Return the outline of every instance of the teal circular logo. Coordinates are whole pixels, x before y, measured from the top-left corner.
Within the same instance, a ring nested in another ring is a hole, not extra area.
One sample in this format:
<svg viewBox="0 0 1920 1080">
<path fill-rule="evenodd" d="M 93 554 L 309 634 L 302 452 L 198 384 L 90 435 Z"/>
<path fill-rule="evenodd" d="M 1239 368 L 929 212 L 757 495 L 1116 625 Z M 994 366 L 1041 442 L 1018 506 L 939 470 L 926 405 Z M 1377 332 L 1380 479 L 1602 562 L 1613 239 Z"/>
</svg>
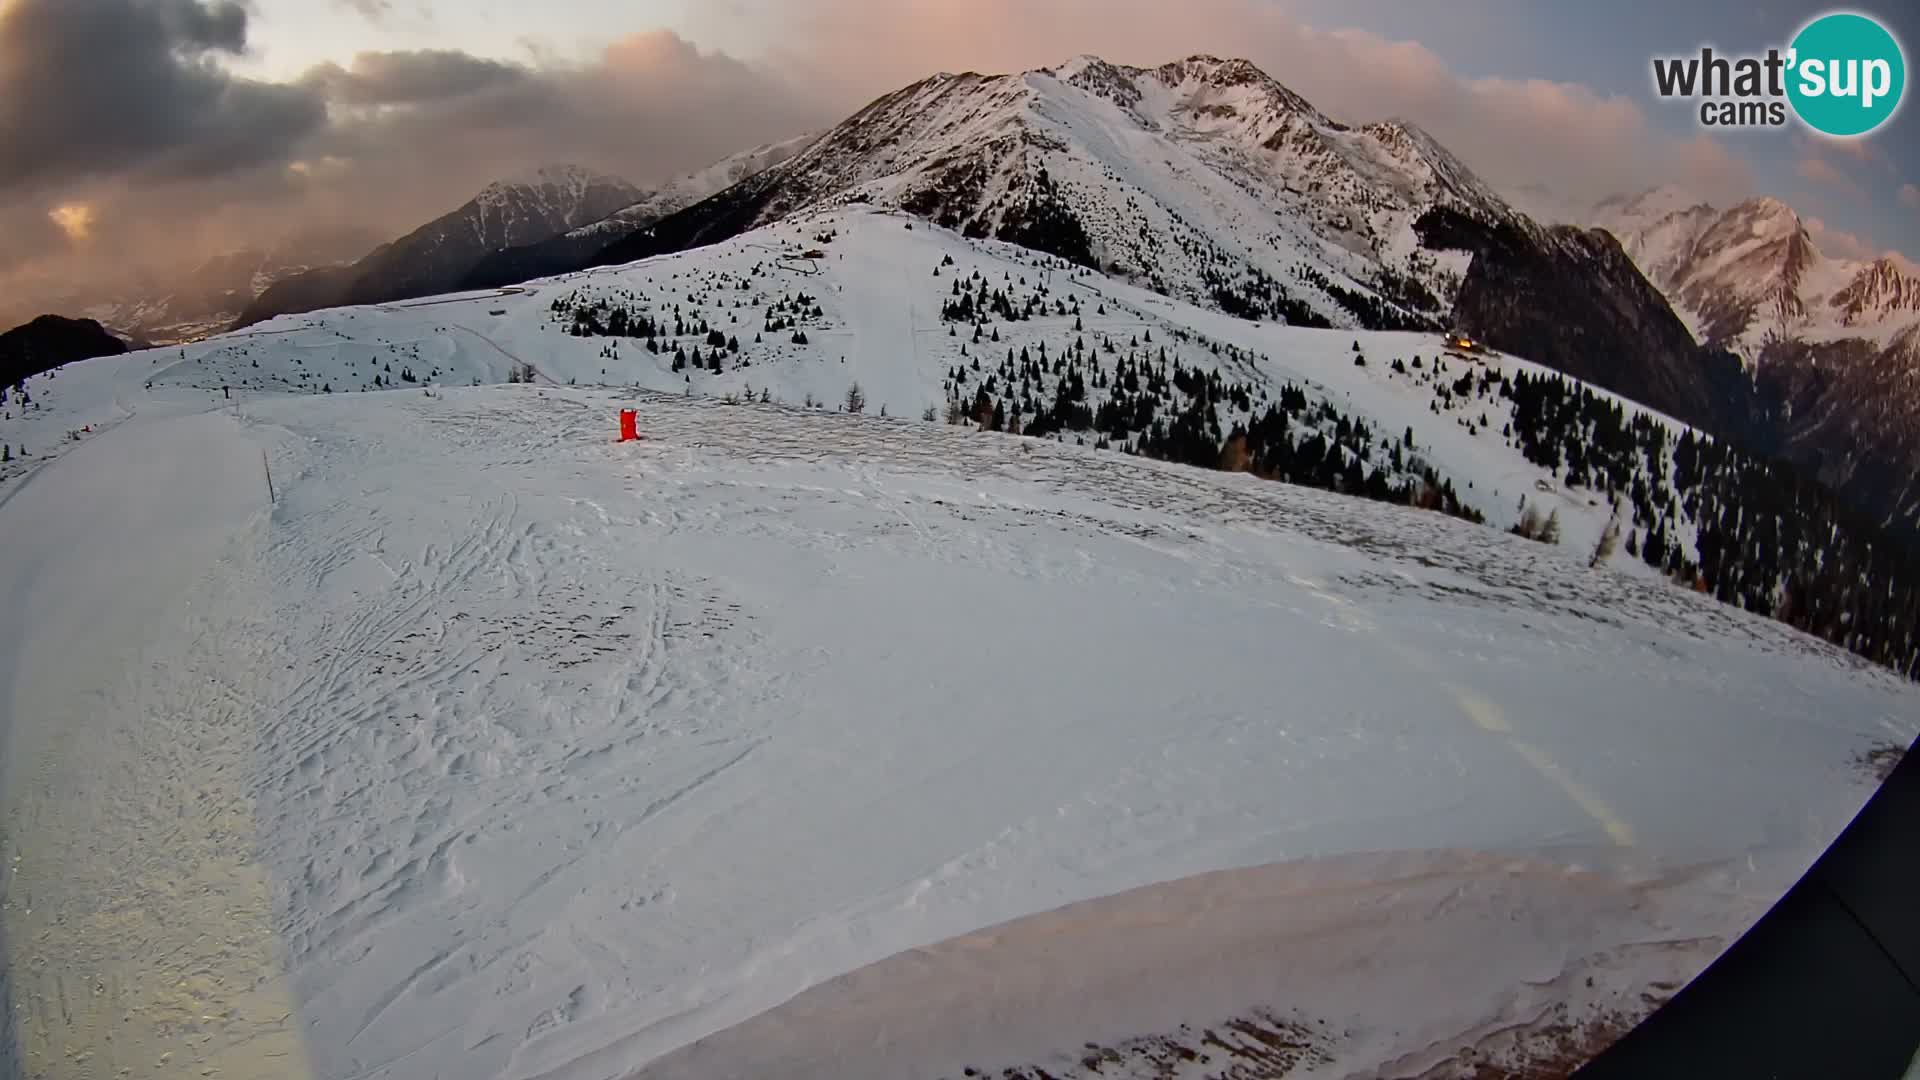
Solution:
<svg viewBox="0 0 1920 1080">
<path fill-rule="evenodd" d="M 1898 42 L 1878 21 L 1860 14 L 1844 12 L 1821 16 L 1806 25 L 1790 43 L 1788 93 L 1790 102 L 1802 121 L 1823 134 L 1844 137 L 1862 135 L 1880 126 L 1896 112 L 1904 91 L 1904 58 Z"/>
</svg>

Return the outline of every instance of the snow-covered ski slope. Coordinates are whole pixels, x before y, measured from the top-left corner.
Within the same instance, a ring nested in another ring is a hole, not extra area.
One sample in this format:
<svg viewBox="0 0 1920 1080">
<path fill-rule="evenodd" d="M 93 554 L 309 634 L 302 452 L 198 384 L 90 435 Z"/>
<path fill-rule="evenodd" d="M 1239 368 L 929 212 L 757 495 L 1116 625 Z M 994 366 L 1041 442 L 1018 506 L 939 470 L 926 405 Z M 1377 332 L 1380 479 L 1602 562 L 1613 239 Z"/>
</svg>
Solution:
<svg viewBox="0 0 1920 1080">
<path fill-rule="evenodd" d="M 1110 373 L 1127 356 L 1145 363 L 1180 363 L 1251 387 L 1251 411 L 1221 410 L 1222 431 L 1249 420 L 1289 384 L 1371 426 L 1376 442 L 1399 443 L 1411 427 L 1416 444 L 1406 454 L 1428 463 L 1497 529 L 1516 521 L 1523 499 L 1562 514 L 1566 550 L 1587 555 L 1612 512 L 1588 491 L 1571 491 L 1502 438 L 1513 404 L 1490 392 L 1442 401 L 1440 391 L 1464 375 L 1544 370 L 1515 357 L 1446 355 L 1440 334 L 1309 329 L 1250 322 L 1163 296 L 1011 245 L 968 239 L 905 215 L 854 207 L 808 215 L 706 249 L 529 284 L 514 289 L 283 317 L 226 337 L 144 355 L 158 395 L 231 386 L 236 396 L 328 389 L 336 393 L 408 385 L 402 376 L 445 385 L 502 382 L 523 363 L 545 384 L 610 384 L 710 396 L 765 394 L 777 402 L 838 408 L 850 384 L 860 383 L 871 411 L 919 418 L 929 407 L 942 417 L 950 395 L 968 401 L 1009 355 L 1059 361 L 1079 343 Z M 688 331 L 649 352 L 641 338 L 570 337 L 574 311 L 596 307 L 602 320 L 616 307 L 673 331 L 677 314 Z M 1012 308 L 1035 302 L 1033 317 L 1014 321 L 983 312 L 988 332 L 975 342 L 972 322 L 941 319 L 956 287 L 977 288 L 980 281 L 1007 296 Z M 710 351 L 694 328 L 701 323 L 741 346 L 723 357 L 721 372 L 673 369 L 673 352 Z M 1623 550 L 1612 561 L 1624 573 L 1651 573 Z M 1057 382 L 1051 374 L 1030 392 L 1050 404 Z M 1090 385 L 1088 403 L 1098 405 L 1110 389 Z M 34 431 L 30 449 L 41 447 L 50 433 Z M 953 369 L 965 369 L 965 382 L 949 383 Z M 1355 342 L 1368 364 L 1355 367 Z"/>
<path fill-rule="evenodd" d="M 503 295 L 324 313 L 189 347 L 71 364 L 12 406 L 0 439 L 34 452 L 0 489 L 0 613 L 6 979 L 26 1073 L 349 1077 L 719 1075 L 934 1075 L 1047 1060 L 1070 1076 L 1082 1046 L 1266 1008 L 1320 1031 L 1308 1076 L 1397 1068 L 1572 1009 L 1636 1014 L 1748 925 L 1841 829 L 1873 787 L 1860 755 L 1920 732 L 1916 690 L 1817 641 L 1678 589 L 1436 513 L 919 419 L 972 335 L 938 321 L 956 273 L 1044 277 L 1026 254 L 858 210 L 669 259 Z M 1351 335 L 1254 326 L 1055 269 L 1049 299 L 1081 293 L 1084 337 L 1147 335 L 1190 358 L 1311 387 L 1390 434 L 1412 423 L 1423 452 L 1494 513 L 1537 479 L 1496 437 L 1427 411 L 1433 392 L 1385 361 L 1436 350 L 1423 336 Z M 564 335 L 551 304 L 580 289 L 649 291 L 652 316 L 694 309 L 743 347 L 694 383 L 636 340 Z M 548 378 L 655 388 L 446 385 L 349 394 L 388 366 L 451 384 L 500 380 L 519 362 Z M 937 1017 L 833 1028 L 915 988 L 957 987 Z M 1075 315 L 994 322 L 1000 349 L 1063 344 Z M 805 291 L 807 346 L 764 330 L 767 307 Z M 1169 889 L 908 953 L 1025 917 L 1163 882 Z M 647 442 L 614 444 L 616 410 L 637 405 Z M 866 417 L 803 407 L 865 386 Z M 1011 954 L 1058 958 L 1041 972 L 994 966 Z M 1179 973 L 1181 919 L 1203 924 Z M 1282 866 L 1185 888 L 1193 874 Z M 1160 973 L 1165 995 L 1142 996 L 1137 971 Z M 726 404 L 752 387 L 786 403 Z M 731 324 L 721 274 L 746 301 Z"/>
<path fill-rule="evenodd" d="M 1857 754 L 1915 731 L 1912 689 L 1772 623 L 1444 517 L 1254 480 L 918 422 L 595 390 L 499 387 L 256 401 L 231 415 L 131 420 L 51 465 L 0 512 L 0 541 L 35 556 L 15 576 L 8 637 L 34 653 L 13 672 L 8 819 L 14 869 L 7 940 L 52 949 L 83 936 L 92 973 L 115 986 L 116 962 L 221 943 L 165 925 L 73 917 L 209 856 L 153 842 L 177 825 L 162 796 L 200 771 L 151 754 L 149 719 L 196 707 L 254 754 L 205 790 L 252 808 L 210 851 L 256 846 L 271 918 L 312 1076 L 614 1076 L 867 962 L 1037 911 L 1206 871 L 1341 854 L 1414 851 L 1455 873 L 1468 849 L 1660 877 L 1659 919 L 1597 914 L 1593 940 L 1561 921 L 1470 943 L 1490 1017 L 1508 1005 L 1494 988 L 1551 978 L 1632 942 L 1726 940 L 1805 866 L 1871 789 Z M 165 569 L 126 607 L 67 524 L 94 532 L 129 484 L 172 512 L 118 543 L 121 571 Z M 162 801 L 49 836 L 82 778 L 109 765 L 120 789 Z M 1349 1066 L 1434 1034 L 1411 1004 L 1407 1016 L 1372 1017 Z M 195 957 L 214 1002 L 260 979 L 242 947 Z M 18 966 L 14 996 L 57 1036 L 59 970 Z M 227 1017 L 188 1026 L 214 1046 L 287 1035 Z M 609 442 L 616 407 L 637 402 L 651 439 Z M 138 469 L 123 460 L 183 455 L 187 446 L 227 468 Z M 1629 1001 L 1650 969 L 1609 960 Z M 246 474 L 264 446 L 280 500 Z M 1336 1002 L 1279 1001 L 1351 1027 Z M 1642 889 L 1595 885 L 1629 909 Z M 112 707 L 51 711 L 40 703 L 99 700 Z M 94 518 L 65 503 L 91 492 Z"/>
</svg>

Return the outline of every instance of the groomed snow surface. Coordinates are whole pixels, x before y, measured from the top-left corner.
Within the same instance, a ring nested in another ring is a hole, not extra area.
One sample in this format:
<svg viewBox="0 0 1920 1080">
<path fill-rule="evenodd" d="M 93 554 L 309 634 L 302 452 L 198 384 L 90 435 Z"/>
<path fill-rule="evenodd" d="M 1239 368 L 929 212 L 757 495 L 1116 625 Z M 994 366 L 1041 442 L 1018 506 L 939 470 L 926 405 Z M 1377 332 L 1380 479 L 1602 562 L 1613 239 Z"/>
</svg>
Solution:
<svg viewBox="0 0 1920 1080">
<path fill-rule="evenodd" d="M 554 287 L 546 295 L 326 316 L 305 330 L 76 364 L 32 386 L 39 403 L 4 432 L 36 443 L 33 471 L 0 487 L 2 918 L 14 1053 L 27 1076 L 415 1077 L 942 1076 L 1015 1067 L 1119 1075 L 1414 1075 L 1524 1039 L 1628 1022 L 1701 968 L 1805 870 L 1873 790 L 1861 754 L 1920 731 L 1915 689 L 1815 640 L 1667 585 L 1441 515 L 966 427 L 630 390 L 507 385 L 223 400 L 201 365 L 290 374 L 289 353 L 340 365 L 352 320 L 418 336 L 451 369 L 497 347 L 452 321 L 546 307 Z M 1274 359 L 1345 384 L 1358 409 L 1426 399 L 1348 361 L 1349 334 Z M 526 321 L 498 340 L 584 377 L 604 339 L 570 339 Z M 769 357 L 723 379 L 834 393 L 840 351 L 779 366 Z M 889 303 L 845 318 L 847 368 L 881 371 Z M 934 389 L 949 360 L 906 350 L 896 391 L 875 376 L 871 401 Z M 646 442 L 613 443 L 620 407 L 638 406 Z"/>
<path fill-rule="evenodd" d="M 831 411 L 857 381 L 871 411 L 907 418 L 945 410 L 948 373 L 980 363 L 961 388 L 967 401 L 1010 351 L 1058 360 L 1080 341 L 1109 374 L 1127 353 L 1144 364 L 1160 358 L 1254 387 L 1256 413 L 1291 383 L 1392 440 L 1413 429 L 1412 455 L 1429 462 L 1497 529 L 1516 522 L 1523 501 L 1561 516 L 1566 549 L 1590 553 L 1611 509 L 1527 460 L 1498 433 L 1512 418 L 1511 400 L 1468 397 L 1436 412 L 1437 389 L 1479 369 L 1540 375 L 1539 366 L 1501 354 L 1448 358 L 1445 376 L 1434 371 L 1443 343 L 1436 334 L 1315 330 L 1240 320 L 1006 244 L 971 240 L 896 213 L 850 206 L 757 230 L 722 244 L 621 267 L 610 267 L 508 289 L 284 317 L 206 342 L 140 354 L 140 372 L 124 366 L 109 393 L 103 375 L 78 365 L 30 387 L 46 410 L 0 414 L 0 440 L 26 446 L 34 458 L 0 464 L 0 486 L 58 447 L 67 427 L 110 423 L 133 408 L 201 407 L 225 385 L 241 403 L 267 394 L 373 391 L 374 383 L 415 390 L 402 376 L 443 385 L 504 382 L 518 366 L 533 365 L 543 384 L 609 384 L 714 397 L 768 394 L 775 403 L 818 402 Z M 555 302 L 614 305 L 670 328 L 682 316 L 690 332 L 649 352 L 637 338 L 572 337 L 570 315 L 553 312 Z M 1019 303 L 1038 296 L 1045 307 L 1028 320 L 988 319 L 998 340 L 972 341 L 971 326 L 940 319 L 957 283 L 974 287 L 975 275 Z M 740 343 L 718 372 L 672 370 L 673 353 L 706 349 L 699 322 Z M 797 321 L 809 343 L 792 343 L 792 328 L 764 331 L 769 310 L 788 320 L 803 296 L 823 313 Z M 1654 572 L 1621 547 L 1610 562 L 1620 572 L 1650 575 Z M 1674 517 L 1675 536 L 1690 544 L 1691 520 Z M 1253 414 L 1227 411 L 1222 431 Z M 1078 304 L 1079 314 L 1057 314 L 1055 304 Z M 1395 374 L 1392 361 L 1423 366 Z M 1090 406 L 1109 391 L 1089 388 Z M 1369 363 L 1354 366 L 1356 342 Z M 1050 405 L 1052 386 L 1033 391 Z M 1683 425 L 1665 420 L 1676 439 Z"/>
<path fill-rule="evenodd" d="M 869 963 L 1035 912 L 1220 869 L 1403 851 L 1370 873 L 1351 861 L 1205 885 L 1225 923 L 1169 894 L 1161 921 L 1186 918 L 1201 958 L 1237 927 L 1273 928 L 1273 964 L 1167 976 L 1205 996 L 1117 997 L 1113 1013 L 1058 984 L 1127 987 L 1129 916 L 1071 921 L 1085 946 L 994 990 L 1062 1005 L 1059 1022 L 1000 1030 L 974 1016 L 994 995 L 945 1002 L 957 1022 L 896 1047 L 884 1027 L 845 1033 L 897 1076 L 1021 1062 L 1097 1040 L 1164 1029 L 1259 1005 L 1329 1025 L 1324 1066 L 1336 1072 L 1393 1060 L 1533 1008 L 1572 972 L 1599 971 L 1625 999 L 1673 979 L 1669 950 L 1697 965 L 1754 917 L 1843 825 L 1870 789 L 1852 759 L 1868 743 L 1913 733 L 1910 689 L 1775 625 L 1437 515 L 946 426 L 657 397 L 639 399 L 649 442 L 612 444 L 615 392 L 504 387 L 258 402 L 241 411 L 128 423 L 50 465 L 0 511 L 12 631 L 7 942 L 29 1074 L 61 1075 L 62 1018 L 105 996 L 139 1020 L 158 1007 L 115 978 L 163 953 L 205 976 L 203 1017 L 129 1043 L 185 1067 L 298 1036 L 312 1076 L 617 1076 Z M 227 935 L 135 915 L 189 873 L 231 892 Z M 223 1008 L 244 993 L 291 998 L 285 1028 Z M 250 806 L 251 830 L 207 828 L 169 799 L 208 800 L 213 818 Z M 250 932 L 269 924 L 288 977 L 273 989 Z M 269 905 L 251 913 L 237 879 L 259 869 Z M 169 752 L 153 725 L 200 740 L 195 753 Z M 258 448 L 266 448 L 280 501 L 268 507 Z M 957 984 L 984 961 L 958 949 Z M 1277 906 L 1233 906 L 1240 888 Z"/>
</svg>

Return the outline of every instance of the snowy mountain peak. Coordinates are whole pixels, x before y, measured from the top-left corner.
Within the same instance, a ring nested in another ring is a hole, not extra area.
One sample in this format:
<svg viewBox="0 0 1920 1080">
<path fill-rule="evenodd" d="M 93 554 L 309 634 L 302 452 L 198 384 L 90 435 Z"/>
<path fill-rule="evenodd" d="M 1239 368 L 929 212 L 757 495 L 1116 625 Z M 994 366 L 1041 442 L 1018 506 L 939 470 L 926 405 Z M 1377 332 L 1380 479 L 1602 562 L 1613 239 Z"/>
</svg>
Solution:
<svg viewBox="0 0 1920 1080">
<path fill-rule="evenodd" d="M 1133 110 L 1149 97 L 1164 98 L 1174 111 L 1203 121 L 1240 117 L 1257 122 L 1262 114 L 1298 114 L 1320 124 L 1330 123 L 1311 104 L 1248 61 L 1198 54 L 1149 69 L 1116 64 L 1091 55 L 1082 55 L 1056 67 L 1029 74 L 1044 75 L 1110 100 L 1124 109 Z M 1139 117 L 1150 124 L 1153 120 L 1150 112 Z"/>
<path fill-rule="evenodd" d="M 1920 484 L 1913 479 L 1915 433 L 1920 431 L 1920 393 L 1913 380 L 1920 339 L 1920 271 L 1896 256 L 1860 261 L 1833 258 L 1820 251 L 1799 213 L 1779 198 L 1764 196 L 1744 200 L 1723 211 L 1670 187 L 1602 201 L 1589 213 L 1589 223 L 1610 230 L 1701 342 L 1739 355 L 1758 393 L 1775 402 L 1772 439 L 1884 522 L 1920 523 Z"/>
<path fill-rule="evenodd" d="M 1505 200 L 1429 133 L 1410 121 L 1398 117 L 1364 126 L 1360 132 L 1372 139 L 1411 175 L 1423 177 L 1425 194 L 1440 201 L 1449 201 L 1501 220 L 1516 220 L 1520 217 Z"/>
<path fill-rule="evenodd" d="M 1241 58 L 1224 59 L 1207 54 L 1196 54 L 1163 66 L 1161 72 L 1180 71 L 1191 77 L 1197 76 L 1220 86 L 1257 85 L 1279 87 L 1279 83 L 1249 61 Z"/>
<path fill-rule="evenodd" d="M 490 184 L 476 196 L 475 201 L 483 205 L 496 205 L 522 198 L 530 191 L 553 193 L 562 198 L 581 199 L 592 189 L 630 187 L 625 181 L 579 165 L 562 163 L 542 165 L 520 174 L 498 180 Z"/>
<path fill-rule="evenodd" d="M 1426 252 L 1413 223 L 1434 208 L 1536 230 L 1425 132 L 1398 120 L 1355 129 L 1336 122 L 1248 61 L 1202 54 L 1143 69 L 1086 55 L 1016 75 L 965 74 L 927 78 L 877 99 L 785 163 L 598 256 L 611 264 L 717 239 L 806 210 L 853 201 L 897 208 L 967 234 L 1008 240 L 1089 267 L 1110 269 L 1172 294 L 1258 317 L 1333 326 L 1439 326 L 1469 258 L 1463 251 Z"/>
<path fill-rule="evenodd" d="M 1757 220 L 1771 220 L 1790 221 L 1797 224 L 1799 220 L 1797 213 L 1786 203 L 1772 196 L 1758 196 L 1744 200 L 1735 206 L 1734 211 L 1743 210 Z"/>
<path fill-rule="evenodd" d="M 1618 196 L 1600 202 L 1589 216 L 1590 223 L 1613 231 L 1642 270 L 1691 320 L 1701 337 L 1756 361 L 1771 343 L 1798 339 L 1828 339 L 1865 333 L 1884 345 L 1911 326 L 1920 310 L 1920 269 L 1893 255 L 1866 262 L 1831 258 L 1821 252 L 1801 216 L 1788 203 L 1771 196 L 1752 197 L 1721 211 L 1670 185 L 1630 197 Z"/>
<path fill-rule="evenodd" d="M 1062 81 L 1072 81 L 1091 69 L 1113 68 L 1107 61 L 1093 54 L 1081 54 L 1054 68 L 1046 70 Z"/>
<path fill-rule="evenodd" d="M 1115 103 L 1148 130 L 1201 137 L 1219 148 L 1207 155 L 1233 168 L 1243 167 L 1219 152 L 1233 146 L 1254 157 L 1251 167 L 1257 172 L 1296 174 L 1284 187 L 1323 191 L 1344 189 L 1358 194 L 1371 187 L 1405 205 L 1438 200 L 1468 206 L 1485 216 L 1512 220 L 1513 210 L 1432 136 L 1411 123 L 1397 118 L 1368 125 L 1357 135 L 1248 61 L 1199 54 L 1148 69 L 1110 64 L 1095 57 L 1079 57 L 1054 71 L 1057 78 Z"/>
<path fill-rule="evenodd" d="M 1714 251 L 1758 245 L 1779 245 L 1783 272 L 1797 275 L 1809 259 L 1819 255 L 1800 217 L 1786 204 L 1771 197 L 1759 197 L 1742 201 L 1726 211 L 1700 241 Z"/>
<path fill-rule="evenodd" d="M 1863 266 L 1831 300 L 1832 306 L 1839 310 L 1842 322 L 1847 325 L 1878 321 L 1898 312 L 1920 311 L 1920 275 L 1911 264 L 1891 256 L 1884 256 Z"/>
<path fill-rule="evenodd" d="M 1852 266 L 1828 260 L 1818 249 L 1799 214 L 1788 204 L 1769 195 L 1749 198 L 1721 211 L 1670 184 L 1630 197 L 1613 197 L 1597 205 L 1589 222 L 1613 232 L 1643 271 L 1689 319 L 1700 338 L 1754 360 L 1767 343 L 1792 337 L 1822 318 L 1821 312 L 1844 283 L 1855 276 Z"/>
<path fill-rule="evenodd" d="M 729 156 L 704 168 L 678 176 L 650 192 L 643 198 L 603 218 L 571 230 L 564 237 L 578 240 L 604 235 L 606 243 L 715 194 L 747 178 L 788 160 L 820 136 L 816 130 L 785 141 L 760 145 Z"/>
<path fill-rule="evenodd" d="M 1187 89 L 1189 94 L 1203 88 L 1218 92 L 1207 96 L 1215 108 L 1230 107 L 1235 103 L 1263 107 L 1278 114 L 1296 114 L 1319 125 L 1331 125 L 1330 121 L 1305 99 L 1244 59 L 1223 60 L 1209 55 L 1197 55 L 1161 66 L 1153 74 L 1169 89 Z"/>
<path fill-rule="evenodd" d="M 1308 101 L 1245 60 L 1220 61 L 1203 57 L 1189 59 L 1160 69 L 1161 77 L 1171 85 L 1175 85 L 1170 77 L 1177 72 L 1184 74 L 1188 82 L 1196 82 L 1220 92 L 1219 98 L 1228 101 L 1247 100 L 1274 113 L 1296 115 L 1322 126 L 1338 127 Z M 1235 91 L 1242 91 L 1252 96 L 1243 100 Z"/>
<path fill-rule="evenodd" d="M 1683 305 L 1700 314 L 1705 338 L 1711 342 L 1765 341 L 1787 336 L 1807 317 L 1809 304 L 1801 294 L 1802 284 L 1822 259 L 1797 214 L 1778 199 L 1762 197 L 1743 201 L 1709 221 L 1692 241 L 1677 289 Z"/>
<path fill-rule="evenodd" d="M 342 305 L 377 303 L 454 291 L 480 259 L 495 251 L 544 241 L 586 223 L 596 221 L 640 199 L 645 192 L 620 179 L 577 166 L 551 164 L 518 179 L 495 181 L 461 206 L 345 267 L 330 267 L 280 281 L 255 297 L 237 321 L 236 328 L 288 313 Z"/>
<path fill-rule="evenodd" d="M 1756 241 L 1789 243 L 1795 246 L 1794 255 L 1803 256 L 1814 248 L 1801 218 L 1789 205 L 1772 196 L 1760 196 L 1737 203 L 1723 215 L 1721 227 L 1743 230 Z"/>
<path fill-rule="evenodd" d="M 1137 81 L 1143 73 L 1141 69 L 1112 64 L 1096 56 L 1082 55 L 1058 67 L 1031 72 L 1028 76 L 1050 76 L 1057 80 L 1111 101 L 1125 109 L 1130 109 L 1139 104 L 1142 95 Z"/>
</svg>

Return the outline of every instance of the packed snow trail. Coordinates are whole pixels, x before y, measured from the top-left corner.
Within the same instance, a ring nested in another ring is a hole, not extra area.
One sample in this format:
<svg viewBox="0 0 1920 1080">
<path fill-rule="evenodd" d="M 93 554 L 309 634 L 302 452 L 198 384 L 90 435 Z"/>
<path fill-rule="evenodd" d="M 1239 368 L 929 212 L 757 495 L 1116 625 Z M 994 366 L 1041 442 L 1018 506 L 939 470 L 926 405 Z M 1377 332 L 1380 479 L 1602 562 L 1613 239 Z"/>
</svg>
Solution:
<svg viewBox="0 0 1920 1080">
<path fill-rule="evenodd" d="M 255 724 L 269 667 L 263 649 L 269 604 L 259 564 L 266 537 L 266 492 L 258 452 L 227 414 L 209 414 L 126 425 L 75 447 L 19 488 L 0 514 L 0 599 L 12 623 L 0 640 L 0 699 L 7 711 L 0 795 L 5 807 L 5 962 L 22 1066 L 27 1076 L 217 1075 L 254 1078 L 303 1075 L 293 1000 L 281 978 L 265 876 L 257 862 L 252 796 Z"/>
<path fill-rule="evenodd" d="M 1686 937 L 1732 935 L 1806 865 L 1867 794 L 1851 756 L 1871 739 L 1913 725 L 1913 689 L 1771 624 L 1670 589 L 1586 569 L 1567 555 L 1437 516 L 1255 481 L 934 425 L 642 396 L 643 444 L 611 442 L 620 394 L 521 388 L 260 404 L 283 492 L 269 561 L 289 653 L 262 733 L 262 825 L 292 977 L 319 1075 L 615 1076 L 871 961 L 1051 907 L 1207 871 L 1355 852 L 1621 847 L 1650 866 L 1724 865 L 1728 882 L 1689 908 Z M 1499 708 L 1495 727 L 1449 698 L 1447 687 Z M 1476 954 L 1516 980 L 1495 942 Z"/>
<path fill-rule="evenodd" d="M 231 415 L 136 419 L 73 448 L 0 507 L 8 717 L 7 949 L 27 1049 L 85 1045 L 95 1011 L 73 1010 L 75 966 L 33 965 L 32 944 L 91 949 L 120 1013 L 150 1017 L 171 1042 L 128 1050 L 159 1075 L 311 1070 L 316 1077 L 618 1077 L 876 961 L 1076 902 L 1222 870 L 1405 851 L 1422 880 L 1465 874 L 1524 913 L 1560 894 L 1505 882 L 1475 850 L 1529 859 L 1528 883 L 1605 866 L 1592 938 L 1522 914 L 1523 932 L 1447 935 L 1482 980 L 1444 1013 L 1508 1019 L 1515 999 L 1488 988 L 1552 983 L 1609 963 L 1629 997 L 1743 929 L 1841 828 L 1871 790 L 1857 754 L 1916 733 L 1915 688 L 1779 625 L 1438 514 L 946 425 L 593 390 L 516 387 L 263 399 Z M 1417 1050 L 1438 1016 L 1413 1000 L 1340 1061 L 1359 1070 Z M 147 972 L 180 970 L 176 934 L 192 936 L 191 1023 Z M 638 403 L 647 443 L 613 443 L 616 409 Z M 1342 929 L 1347 948 L 1392 956 L 1363 926 Z M 111 926 L 74 918 L 118 896 Z M 1288 1003 L 1350 1020 L 1334 999 Z M 261 448 L 281 495 L 268 511 Z M 219 899 L 177 912 L 188 887 Z M 1074 1045 L 1080 1015 L 1051 1028 Z"/>
</svg>

